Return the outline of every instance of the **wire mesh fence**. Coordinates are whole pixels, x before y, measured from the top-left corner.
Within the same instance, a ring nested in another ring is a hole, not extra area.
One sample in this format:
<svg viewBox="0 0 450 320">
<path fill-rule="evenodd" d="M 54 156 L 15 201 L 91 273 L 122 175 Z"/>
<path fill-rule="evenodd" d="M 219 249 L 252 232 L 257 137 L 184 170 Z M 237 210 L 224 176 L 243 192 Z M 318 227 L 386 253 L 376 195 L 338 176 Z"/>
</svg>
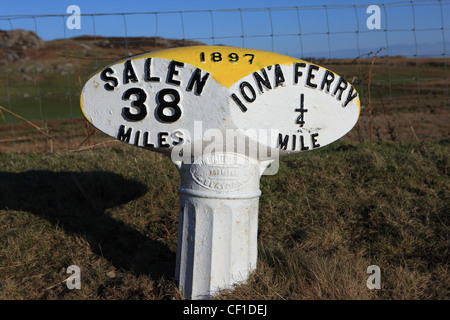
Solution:
<svg viewBox="0 0 450 320">
<path fill-rule="evenodd" d="M 72 14 L 0 16 L 0 152 L 51 152 L 59 150 L 80 150 L 113 142 L 87 124 L 82 117 L 79 105 L 79 95 L 83 83 L 91 74 L 116 61 L 143 53 L 167 48 L 202 44 L 211 45 L 224 45 L 265 50 L 293 56 L 328 68 L 345 77 L 358 90 L 361 100 L 361 114 L 357 126 L 344 138 L 360 141 L 380 140 L 387 141 L 418 141 L 448 137 L 450 129 L 448 69 L 450 63 L 448 59 L 450 20 L 450 0 L 388 3 L 370 7 L 359 5 L 308 6 L 280 8 L 115 13 L 111 14 L 87 14 L 82 12 L 77 18 L 81 29 L 70 28 L 69 19 L 75 19 Z"/>
</svg>

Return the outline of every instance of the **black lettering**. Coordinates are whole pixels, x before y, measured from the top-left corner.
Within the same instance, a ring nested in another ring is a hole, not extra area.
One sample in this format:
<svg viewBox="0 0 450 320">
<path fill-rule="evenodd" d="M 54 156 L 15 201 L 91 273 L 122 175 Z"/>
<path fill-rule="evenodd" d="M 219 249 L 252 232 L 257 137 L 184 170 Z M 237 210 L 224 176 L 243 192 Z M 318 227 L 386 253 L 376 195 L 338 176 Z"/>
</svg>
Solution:
<svg viewBox="0 0 450 320">
<path fill-rule="evenodd" d="M 330 87 L 332 82 L 334 81 L 335 77 L 334 73 L 328 70 L 326 70 L 320 87 L 320 90 L 324 90 L 324 89 L 326 85 L 326 92 L 329 93 L 330 91 Z M 331 79 L 330 77 L 331 75 Z"/>
<path fill-rule="evenodd" d="M 295 150 L 296 144 L 296 135 L 292 135 L 292 150 Z"/>
<path fill-rule="evenodd" d="M 184 67 L 184 63 L 173 60 L 172 60 L 169 65 L 169 71 L 167 77 L 167 83 L 177 85 L 179 86 L 181 83 L 182 82 L 173 78 L 173 77 L 179 74 L 179 71 L 175 69 L 177 68 L 175 67 Z"/>
<path fill-rule="evenodd" d="M 300 140 L 300 149 L 303 151 L 309 150 L 309 147 L 304 145 L 304 139 L 303 135 L 301 135 L 299 136 Z"/>
<path fill-rule="evenodd" d="M 177 140 L 173 140 L 172 142 L 174 146 L 175 144 L 175 146 L 183 142 L 184 141 L 183 136 L 182 138 L 183 133 L 179 131 L 175 131 L 173 134 L 172 139 L 174 135 L 176 139 L 177 138 L 179 139 Z"/>
<path fill-rule="evenodd" d="M 282 149 L 286 150 L 287 148 L 288 143 L 289 139 L 289 135 L 286 135 L 283 140 L 283 136 L 280 132 L 279 134 L 278 143 L 279 144 L 279 148 Z"/>
<path fill-rule="evenodd" d="M 298 82 L 298 78 L 302 76 L 303 74 L 303 72 L 298 70 L 300 69 L 298 68 L 304 68 L 306 67 L 306 63 L 295 63 L 294 68 L 294 83 L 297 84 Z"/>
<path fill-rule="evenodd" d="M 114 73 L 114 71 L 113 69 L 108 67 L 101 72 L 100 77 L 102 80 L 106 82 L 104 86 L 104 88 L 108 91 L 112 91 L 118 84 L 118 79 L 114 77 L 113 77 L 109 75 Z"/>
<path fill-rule="evenodd" d="M 160 80 L 160 78 L 159 77 L 155 77 L 151 76 L 151 72 L 152 58 L 147 58 L 145 61 L 145 81 L 148 82 L 159 82 Z"/>
<path fill-rule="evenodd" d="M 138 146 L 139 142 L 140 135 L 140 131 L 137 131 L 135 134 L 134 145 L 137 146 Z"/>
<path fill-rule="evenodd" d="M 285 82 L 284 76 L 281 68 L 279 64 L 276 64 L 275 67 L 275 87 L 276 87 Z"/>
<path fill-rule="evenodd" d="M 144 132 L 143 137 L 143 146 L 146 148 L 154 148 L 154 144 L 150 143 L 149 142 L 149 132 L 145 131 L 147 132 Z"/>
<path fill-rule="evenodd" d="M 211 60 L 214 62 L 218 62 L 222 61 L 222 54 L 219 52 L 215 52 L 210 55 L 211 56 Z"/>
<path fill-rule="evenodd" d="M 316 148 L 320 147 L 320 144 L 317 143 L 317 139 L 315 138 L 320 134 L 316 133 L 312 133 L 314 134 L 311 134 L 312 148 Z"/>
<path fill-rule="evenodd" d="M 159 91 L 157 95 L 157 99 L 158 103 L 156 109 L 157 116 L 161 122 L 169 123 L 177 121 L 181 116 L 182 114 L 180 106 L 178 104 L 181 98 L 177 90 L 169 88 L 167 88 Z M 167 108 L 172 110 L 174 112 L 170 115 L 165 114 L 164 111 Z M 168 101 L 164 99 L 168 95 L 173 97 L 173 101 Z"/>
<path fill-rule="evenodd" d="M 200 96 L 202 92 L 208 78 L 210 74 L 206 73 L 202 78 L 201 75 L 201 70 L 197 68 L 194 72 L 190 79 L 187 89 L 187 91 L 192 91 L 192 90 L 195 84 L 195 94 Z"/>
<path fill-rule="evenodd" d="M 253 61 L 255 56 L 254 54 L 244 54 L 244 57 L 249 56 L 251 57 L 248 62 L 250 63 L 248 64 L 252 64 Z"/>
<path fill-rule="evenodd" d="M 247 110 L 247 108 L 246 107 L 236 95 L 236 94 L 233 93 L 231 96 L 232 98 L 236 103 L 241 110 L 242 112 L 246 112 Z"/>
<path fill-rule="evenodd" d="M 304 118 L 304 113 L 309 111 L 307 110 L 309 109 L 305 109 L 304 106 L 304 95 L 303 92 L 300 96 L 300 108 L 296 108 L 295 110 L 296 112 L 300 112 L 300 114 L 297 118 L 296 123 L 300 125 L 302 128 L 305 123 Z"/>
<path fill-rule="evenodd" d="M 144 90 L 140 88 L 131 88 L 124 92 L 123 100 L 128 101 L 132 95 L 137 96 L 137 99 L 131 102 L 131 106 L 137 109 L 139 113 L 131 113 L 129 107 L 123 107 L 123 115 L 126 120 L 133 121 L 141 121 L 146 117 L 147 113 L 147 109 L 144 103 L 146 100 L 147 96 Z"/>
<path fill-rule="evenodd" d="M 351 94 L 354 92 L 354 88 L 351 86 L 350 85 L 350 89 L 347 96 L 346 100 L 342 106 L 345 107 L 347 106 L 349 102 L 350 102 L 355 98 L 357 97 L 358 93 L 357 94 L 356 90 L 354 94 Z"/>
<path fill-rule="evenodd" d="M 253 75 L 256 81 L 256 83 L 261 93 L 265 92 L 263 90 L 262 84 L 263 85 L 267 88 L 265 89 L 272 89 L 267 73 L 266 73 L 265 69 L 261 69 L 261 74 L 262 72 L 263 77 L 256 72 L 253 73 Z"/>
<path fill-rule="evenodd" d="M 337 100 L 341 101 L 343 91 L 347 88 L 348 84 L 344 78 L 342 77 L 340 77 L 338 84 L 337 84 L 335 89 L 333 93 L 334 97 L 338 91 L 339 92 L 337 98 Z"/>
<path fill-rule="evenodd" d="M 139 81 L 138 80 L 132 64 L 131 60 L 127 60 L 125 63 L 124 70 L 124 83 L 126 84 L 130 82 L 130 81 L 134 83 Z"/>
<path fill-rule="evenodd" d="M 239 58 L 239 55 L 235 53 L 231 53 L 228 55 L 229 61 L 234 63 L 238 62 Z"/>
<path fill-rule="evenodd" d="M 162 148 L 170 147 L 170 144 L 167 143 L 166 139 L 169 134 L 168 132 L 159 132 L 158 135 L 158 141 L 159 147 L 164 147 Z"/>
<path fill-rule="evenodd" d="M 306 81 L 306 85 L 312 88 L 316 88 L 317 86 L 317 84 L 312 83 L 311 80 L 315 78 L 315 75 L 313 73 L 313 69 L 314 71 L 319 70 L 319 67 L 315 65 L 312 64 L 309 66 L 308 73 Z"/>
<path fill-rule="evenodd" d="M 245 100 L 250 103 L 256 100 L 256 93 L 254 89 L 248 82 L 245 81 L 240 84 L 240 91 Z M 252 97 L 249 97 L 245 91 L 245 88 L 249 88 L 248 89 L 252 95 Z"/>
<path fill-rule="evenodd" d="M 123 125 L 122 124 L 119 128 L 119 130 L 117 138 L 119 140 L 129 143 L 132 131 L 132 130 L 131 126 L 125 133 L 125 126 Z"/>
</svg>

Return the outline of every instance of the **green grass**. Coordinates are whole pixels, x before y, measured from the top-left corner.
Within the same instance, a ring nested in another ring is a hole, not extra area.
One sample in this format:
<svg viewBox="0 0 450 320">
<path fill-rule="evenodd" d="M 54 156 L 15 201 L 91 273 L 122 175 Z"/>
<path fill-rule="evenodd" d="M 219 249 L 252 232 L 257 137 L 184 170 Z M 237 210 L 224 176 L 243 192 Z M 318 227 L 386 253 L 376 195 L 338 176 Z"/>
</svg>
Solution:
<svg viewBox="0 0 450 320">
<path fill-rule="evenodd" d="M 279 171 L 275 176 L 262 176 L 259 216 L 258 267 L 247 283 L 221 295 L 216 299 L 448 299 L 449 277 L 449 233 L 450 139 L 421 144 L 411 143 L 379 143 L 347 144 L 339 142 L 314 151 L 281 159 Z M 125 145 L 92 151 L 38 155 L 34 154 L 0 154 L 0 299 L 181 299 L 174 279 L 178 218 L 178 173 L 169 159 L 155 153 Z M 81 290 L 69 290 L 62 281 L 69 276 L 64 270 L 72 263 L 81 267 Z M 368 290 L 366 268 L 374 264 L 381 268 L 381 290 Z"/>
</svg>

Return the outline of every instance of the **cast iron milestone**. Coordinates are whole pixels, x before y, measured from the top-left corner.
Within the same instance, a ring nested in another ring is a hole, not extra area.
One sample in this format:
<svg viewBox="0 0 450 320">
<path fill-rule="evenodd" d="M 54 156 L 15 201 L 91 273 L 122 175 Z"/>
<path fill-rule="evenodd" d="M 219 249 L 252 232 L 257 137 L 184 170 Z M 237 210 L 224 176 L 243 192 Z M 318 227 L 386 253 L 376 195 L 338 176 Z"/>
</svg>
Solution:
<svg viewBox="0 0 450 320">
<path fill-rule="evenodd" d="M 187 299 L 207 299 L 220 291 L 247 280 L 257 263 L 258 204 L 260 194 L 259 183 L 262 173 L 275 174 L 275 163 L 280 156 L 316 149 L 336 141 L 353 128 L 359 116 L 360 100 L 355 88 L 342 77 L 327 69 L 305 61 L 271 52 L 222 46 L 194 46 L 152 52 L 120 61 L 97 72 L 85 84 L 81 93 L 81 108 L 86 119 L 99 130 L 126 143 L 170 156 L 179 171 L 181 179 L 176 275 L 181 290 Z"/>
</svg>

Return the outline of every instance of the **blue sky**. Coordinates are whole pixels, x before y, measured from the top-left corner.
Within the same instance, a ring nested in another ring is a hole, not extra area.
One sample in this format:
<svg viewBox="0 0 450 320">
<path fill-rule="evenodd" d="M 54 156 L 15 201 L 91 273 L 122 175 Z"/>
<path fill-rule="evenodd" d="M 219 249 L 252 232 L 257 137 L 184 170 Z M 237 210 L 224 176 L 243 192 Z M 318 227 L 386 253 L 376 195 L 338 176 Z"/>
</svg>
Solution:
<svg viewBox="0 0 450 320">
<path fill-rule="evenodd" d="M 226 9 L 249 8 L 288 7 L 322 5 L 363 5 L 395 3 L 402 2 L 402 0 L 386 0 L 382 1 L 378 0 L 319 0 L 315 1 L 311 0 L 231 0 L 224 1 L 204 0 L 169 0 L 165 1 L 157 0 L 128 0 L 124 1 L 112 0 L 108 1 L 102 0 L 42 0 L 38 1 L 34 0 L 19 0 L 17 1 L 2 1 L 0 15 L 35 14 L 58 14 L 65 13 L 65 9 L 70 5 L 74 4 L 80 6 L 82 13 L 112 13 L 133 12 L 148 11 L 146 12 L 161 11 L 211 10 Z"/>
<path fill-rule="evenodd" d="M 247 47 L 277 52 L 294 56 L 353 57 L 386 47 L 385 54 L 398 55 L 440 56 L 450 50 L 450 1 L 417 0 L 411 5 L 409 1 L 395 0 L 325 1 L 275 0 L 241 1 L 233 0 L 221 1 L 191 0 L 143 1 L 135 0 L 117 1 L 75 0 L 45 1 L 18 0 L 16 1 L 2 1 L 0 12 L 0 29 L 7 30 L 19 28 L 36 31 L 45 40 L 90 34 L 109 36 L 160 36 L 170 38 L 184 38 L 200 40 L 208 44 L 222 44 Z M 81 11 L 81 29 L 69 29 L 64 25 L 69 15 L 65 12 L 70 5 L 77 5 Z M 381 29 L 368 29 L 366 22 L 371 15 L 366 12 L 368 5 L 378 5 L 380 9 L 380 21 Z M 159 12 L 159 14 L 144 14 L 122 15 L 120 13 L 143 13 Z M 117 15 L 90 16 L 90 14 L 117 13 Z M 272 10 L 244 10 L 249 8 L 272 8 Z M 230 9 L 245 9 L 241 11 L 220 11 Z M 40 15 L 55 15 L 46 17 Z"/>
</svg>

